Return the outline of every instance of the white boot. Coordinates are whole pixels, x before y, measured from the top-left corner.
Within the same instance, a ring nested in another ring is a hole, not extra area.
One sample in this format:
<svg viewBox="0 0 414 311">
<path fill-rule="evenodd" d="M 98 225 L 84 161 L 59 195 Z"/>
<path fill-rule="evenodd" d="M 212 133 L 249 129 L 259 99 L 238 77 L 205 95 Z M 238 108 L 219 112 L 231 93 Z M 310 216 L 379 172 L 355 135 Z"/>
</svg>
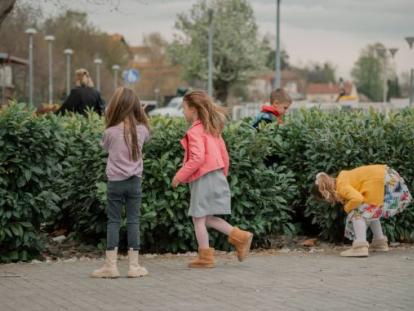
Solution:
<svg viewBox="0 0 414 311">
<path fill-rule="evenodd" d="M 131 247 L 128 252 L 129 264 L 128 277 L 131 278 L 141 277 L 147 275 L 148 271 L 143 267 L 139 265 L 139 261 L 138 259 L 139 255 L 139 251 L 134 251 Z"/>
<path fill-rule="evenodd" d="M 340 253 L 340 256 L 345 257 L 368 257 L 369 255 L 368 248 L 369 250 L 369 243 L 365 241 L 354 241 L 352 245 L 352 248 L 349 249 Z"/>
<path fill-rule="evenodd" d="M 370 247 L 373 251 L 382 252 L 388 252 L 389 250 L 387 237 L 383 236 L 385 237 L 381 239 L 373 239 L 371 245 L 370 243 Z"/>
<path fill-rule="evenodd" d="M 115 250 L 107 250 L 106 252 L 106 256 L 104 265 L 100 268 L 92 272 L 91 277 L 98 278 L 118 278 L 120 275 L 117 266 L 117 248 L 113 249 Z"/>
</svg>

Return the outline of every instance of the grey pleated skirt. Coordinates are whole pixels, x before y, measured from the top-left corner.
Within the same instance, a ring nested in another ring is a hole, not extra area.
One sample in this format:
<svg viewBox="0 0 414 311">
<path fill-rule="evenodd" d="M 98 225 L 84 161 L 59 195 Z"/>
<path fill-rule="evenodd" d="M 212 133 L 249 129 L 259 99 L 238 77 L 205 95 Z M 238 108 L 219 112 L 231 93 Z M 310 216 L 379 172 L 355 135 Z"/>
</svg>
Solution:
<svg viewBox="0 0 414 311">
<path fill-rule="evenodd" d="M 224 176 L 223 170 L 221 169 L 207 174 L 195 181 L 190 183 L 191 200 L 188 215 L 194 217 L 203 217 L 209 215 L 218 215 L 231 214 L 231 195 L 226 176 Z"/>
</svg>

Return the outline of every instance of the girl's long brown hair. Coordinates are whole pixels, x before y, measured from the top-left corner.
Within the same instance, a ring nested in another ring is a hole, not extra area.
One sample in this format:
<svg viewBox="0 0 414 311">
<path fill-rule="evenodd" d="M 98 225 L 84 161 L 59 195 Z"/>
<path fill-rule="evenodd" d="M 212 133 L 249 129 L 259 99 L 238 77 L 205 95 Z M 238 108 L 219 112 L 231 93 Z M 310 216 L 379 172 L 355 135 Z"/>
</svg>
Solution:
<svg viewBox="0 0 414 311">
<path fill-rule="evenodd" d="M 225 124 L 225 120 L 227 116 L 227 110 L 224 108 L 213 103 L 213 100 L 208 95 L 205 91 L 199 90 L 195 90 L 185 95 L 183 100 L 188 106 L 196 109 L 198 116 L 206 131 L 208 133 L 215 136 L 219 136 L 223 129 Z"/>
<path fill-rule="evenodd" d="M 132 160 L 137 162 L 140 151 L 138 144 L 138 139 L 136 125 L 140 124 L 146 126 L 149 130 L 149 123 L 138 97 L 131 88 L 119 87 L 115 91 L 111 99 L 107 110 L 105 114 L 106 128 L 112 127 L 124 122 L 124 139 L 131 152 Z"/>
</svg>

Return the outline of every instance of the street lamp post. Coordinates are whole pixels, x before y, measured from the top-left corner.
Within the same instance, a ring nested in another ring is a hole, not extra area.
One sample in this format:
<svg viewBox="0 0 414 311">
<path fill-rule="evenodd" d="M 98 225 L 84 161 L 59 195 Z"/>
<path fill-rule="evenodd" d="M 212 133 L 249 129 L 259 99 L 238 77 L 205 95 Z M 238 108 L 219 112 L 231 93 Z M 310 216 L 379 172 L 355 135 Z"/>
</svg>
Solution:
<svg viewBox="0 0 414 311">
<path fill-rule="evenodd" d="M 66 49 L 65 48 L 64 53 L 66 56 L 66 95 L 69 96 L 71 88 L 71 58 L 73 54 L 73 50 L 71 49 Z"/>
<path fill-rule="evenodd" d="M 378 55 L 382 58 L 383 74 L 383 103 L 386 103 L 387 101 L 387 70 L 386 65 L 387 49 L 383 47 L 377 47 L 376 50 Z"/>
<path fill-rule="evenodd" d="M 409 97 L 409 105 L 411 106 L 413 105 L 414 97 L 414 80 L 414 70 L 412 67 L 410 70 L 410 78 Z M 408 44 L 409 44 L 410 50 L 412 50 L 414 41 L 414 37 L 407 37 L 405 38 Z"/>
<path fill-rule="evenodd" d="M 394 70 L 396 66 L 395 63 L 395 56 L 398 51 L 398 48 L 389 48 L 388 51 L 390 52 L 392 59 L 394 68 Z M 398 86 L 398 80 L 397 75 L 396 73 L 395 77 L 393 77 L 397 86 Z"/>
<path fill-rule="evenodd" d="M 159 98 L 160 96 L 160 90 L 158 87 L 154 89 L 155 99 L 157 103 L 157 106 L 160 102 Z"/>
<path fill-rule="evenodd" d="M 100 65 L 102 64 L 102 60 L 100 58 L 96 58 L 94 61 L 94 62 L 96 65 L 96 88 L 99 92 L 101 90 L 100 79 Z"/>
<path fill-rule="evenodd" d="M 2 101 L 0 103 L 0 108 L 2 104 L 5 104 L 5 89 L 6 79 L 5 64 L 3 63 L 1 68 L 2 72 L 2 82 L 1 80 L 2 86 Z"/>
<path fill-rule="evenodd" d="M 112 66 L 112 67 L 114 74 L 114 90 L 116 90 L 118 86 L 118 74 L 120 67 L 120 66 L 116 64 Z"/>
<path fill-rule="evenodd" d="M 397 52 L 398 52 L 398 48 L 390 48 L 388 49 L 393 59 L 394 59 Z"/>
<path fill-rule="evenodd" d="M 213 18 L 214 12 L 212 8 L 211 7 L 208 11 L 209 22 L 208 37 L 208 88 L 207 86 L 209 96 L 212 97 L 213 95 Z"/>
<path fill-rule="evenodd" d="M 32 28 L 30 28 L 25 31 L 25 32 L 29 37 L 29 104 L 32 105 L 33 105 L 33 35 L 37 33 L 36 29 Z"/>
<path fill-rule="evenodd" d="M 56 38 L 52 35 L 47 35 L 49 36 L 45 36 L 45 39 L 48 43 L 48 62 L 49 80 L 49 84 L 48 88 L 49 92 L 49 104 L 53 104 L 53 57 L 52 52 L 53 52 L 52 48 L 53 42 L 55 39 Z"/>
<path fill-rule="evenodd" d="M 275 78 L 274 87 L 276 88 L 280 88 L 281 86 L 281 74 L 280 53 L 280 1 L 282 0 L 276 0 L 276 42 L 275 63 Z"/>
</svg>

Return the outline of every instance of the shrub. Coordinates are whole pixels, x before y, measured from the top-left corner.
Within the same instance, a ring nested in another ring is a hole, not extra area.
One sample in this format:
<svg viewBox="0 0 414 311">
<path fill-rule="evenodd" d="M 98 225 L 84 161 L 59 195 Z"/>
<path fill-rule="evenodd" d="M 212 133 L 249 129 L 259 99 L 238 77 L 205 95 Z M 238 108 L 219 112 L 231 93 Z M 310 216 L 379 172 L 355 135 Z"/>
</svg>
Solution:
<svg viewBox="0 0 414 311">
<path fill-rule="evenodd" d="M 51 222 L 55 227 L 64 228 L 71 232 L 73 232 L 84 241 L 88 243 L 99 244 L 104 237 L 106 232 L 105 195 L 105 182 L 106 178 L 105 174 L 106 156 L 100 144 L 104 127 L 101 119 L 96 113 L 91 113 L 86 117 L 75 115 L 68 115 L 63 117 L 59 117 L 62 130 L 62 135 L 61 139 L 64 144 L 64 153 L 60 160 L 62 168 L 62 173 L 59 178 L 55 181 L 54 187 L 55 191 L 60 197 L 60 209 Z"/>
<path fill-rule="evenodd" d="M 54 192 L 50 190 L 55 179 L 60 173 L 62 169 L 58 159 L 63 153 L 65 144 L 61 141 L 58 119 L 51 117 L 42 117 L 38 118 L 33 116 L 33 110 L 27 109 L 22 105 L 13 105 L 0 113 L 0 246 L 1 250 L 0 261 L 5 262 L 20 260 L 29 260 L 38 254 L 43 248 L 40 229 L 45 219 L 58 209 L 57 203 L 60 199 Z"/>
<path fill-rule="evenodd" d="M 291 223 L 292 211 L 289 206 L 289 201 L 295 194 L 296 188 L 290 171 L 284 167 L 276 168 L 266 168 L 263 163 L 266 153 L 259 151 L 259 146 L 266 150 L 266 146 L 255 140 L 256 132 L 249 127 L 242 123 L 232 123 L 225 129 L 224 136 L 230 155 L 231 161 L 230 174 L 228 178 L 232 194 L 232 215 L 226 217 L 231 223 L 253 231 L 257 237 L 263 237 L 256 240 L 259 244 L 264 242 L 267 235 L 273 233 L 292 233 L 296 230 Z M 187 216 L 189 205 L 189 195 L 188 186 L 181 186 L 176 190 L 171 189 L 171 180 L 182 161 L 183 152 L 179 142 L 185 132 L 186 126 L 182 120 L 162 119 L 155 119 L 153 123 L 153 131 L 152 138 L 145 150 L 145 164 L 143 184 L 143 204 L 141 221 L 145 248 L 160 251 L 183 251 L 197 248 L 190 217 Z M 212 245 L 219 248 L 230 249 L 223 236 L 212 233 Z"/>
<path fill-rule="evenodd" d="M 182 162 L 183 152 L 179 142 L 188 127 L 182 119 L 152 119 L 152 137 L 145 147 L 144 173 L 142 187 L 143 193 L 140 224 L 142 246 L 143 250 L 162 252 L 170 251 L 174 252 L 195 249 L 196 245 L 191 219 L 187 216 L 189 200 L 189 190 L 186 184 L 172 190 L 171 183 L 172 178 Z M 263 244 L 268 234 L 276 233 L 293 234 L 295 229 L 291 222 L 291 211 L 289 201 L 295 194 L 296 188 L 294 184 L 293 175 L 286 167 L 266 168 L 263 164 L 263 160 L 271 151 L 265 142 L 266 137 L 262 135 L 259 139 L 255 140 L 256 132 L 242 123 L 228 125 L 224 134 L 231 157 L 231 173 L 228 180 L 232 191 L 233 209 L 232 216 L 227 218 L 239 226 L 253 230 L 258 237 L 257 244 Z M 55 183 L 54 190 L 60 197 L 60 210 L 53 218 L 54 227 L 65 227 L 83 241 L 104 246 L 106 230 L 106 185 L 105 168 L 106 156 L 99 145 L 103 129 L 102 122 L 94 113 L 89 118 L 69 116 L 60 118 L 63 131 L 62 141 L 65 142 L 64 155 L 61 159 L 62 173 Z M 213 233 L 212 240 L 213 245 L 226 249 L 230 248 L 223 237 Z M 126 245 L 125 224 L 121 226 L 121 244 Z"/>
<path fill-rule="evenodd" d="M 295 141 L 289 150 L 296 154 L 292 159 L 291 169 L 296 173 L 296 178 L 301 191 L 299 203 L 306 206 L 305 215 L 310 218 L 313 224 L 317 225 L 323 238 L 334 241 L 342 241 L 345 217 L 341 207 L 337 206 L 333 207 L 315 202 L 310 195 L 316 173 L 320 171 L 325 171 L 331 174 L 337 174 L 340 170 L 353 168 L 362 165 L 380 163 L 387 164 L 398 171 L 405 179 L 411 191 L 413 190 L 413 167 L 409 164 L 414 162 L 414 112 L 409 110 L 386 116 L 375 112 L 363 113 L 359 111 L 349 112 L 323 113 L 317 110 L 302 111 L 300 116 L 291 119 L 289 124 L 286 128 L 286 140 L 292 142 L 295 136 Z M 414 239 L 413 205 L 411 205 L 402 215 L 384 222 L 384 229 L 391 240 L 409 241 Z M 295 150 L 299 146 L 299 151 Z"/>
<path fill-rule="evenodd" d="M 317 233 L 327 240 L 342 242 L 345 216 L 341 206 L 331 206 L 315 201 L 310 194 L 316 173 L 320 171 L 336 174 L 341 170 L 372 163 L 385 163 L 398 171 L 405 179 L 412 192 L 414 187 L 414 110 L 406 110 L 386 116 L 372 112 L 347 111 L 326 113 L 313 109 L 289 117 L 285 126 L 273 124 L 254 130 L 245 121 L 228 123 L 223 133 L 231 158 L 230 174 L 228 179 L 232 193 L 232 215 L 225 217 L 233 224 L 255 232 L 255 246 L 266 246 L 268 237 L 274 234 Z M 21 105 L 13 105 L 0 111 L 0 244 L 1 250 L 0 261 L 28 260 L 39 254 L 43 247 L 41 234 L 47 230 L 64 227 L 82 241 L 104 248 L 106 231 L 106 178 L 105 173 L 106 155 L 99 144 L 104 130 L 102 119 L 93 113 L 87 117 L 71 115 L 61 117 L 52 115 L 36 116 L 33 110 Z M 143 251 L 174 252 L 196 249 L 196 244 L 191 219 L 187 216 L 189 200 L 188 185 L 172 189 L 171 180 L 182 161 L 183 151 L 179 143 L 187 127 L 183 119 L 151 119 L 152 137 L 144 148 L 143 195 L 141 213 L 141 238 Z M 384 222 L 384 230 L 392 241 L 414 241 L 414 208 L 411 204 L 403 214 Z M 226 238 L 214 232 L 211 236 L 213 247 L 229 250 Z M 124 223 L 121 234 L 121 244 L 126 244 Z"/>
</svg>

